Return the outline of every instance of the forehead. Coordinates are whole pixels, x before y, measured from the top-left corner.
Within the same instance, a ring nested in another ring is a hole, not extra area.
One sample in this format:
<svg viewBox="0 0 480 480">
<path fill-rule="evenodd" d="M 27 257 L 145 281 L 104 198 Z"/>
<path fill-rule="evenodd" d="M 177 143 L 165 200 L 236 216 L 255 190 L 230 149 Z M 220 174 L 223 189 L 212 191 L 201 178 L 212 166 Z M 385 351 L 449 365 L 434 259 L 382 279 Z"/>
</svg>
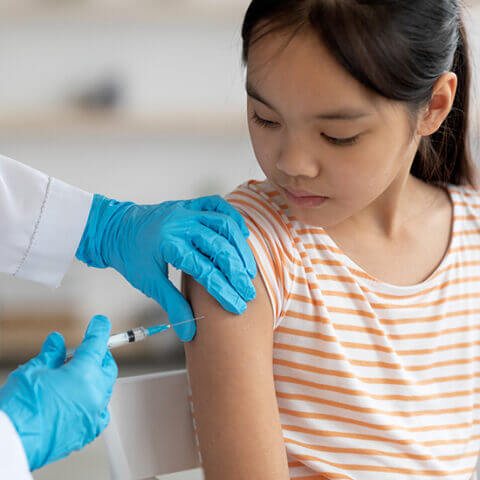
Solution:
<svg viewBox="0 0 480 480">
<path fill-rule="evenodd" d="M 315 113 L 338 106 L 356 108 L 374 112 L 379 106 L 379 98 L 350 75 L 328 52 L 321 41 L 310 31 L 300 31 L 290 40 L 291 32 L 276 32 L 265 36 L 250 46 L 247 67 L 247 82 L 256 91 L 275 105 L 289 108 L 294 106 L 302 111 Z"/>
</svg>

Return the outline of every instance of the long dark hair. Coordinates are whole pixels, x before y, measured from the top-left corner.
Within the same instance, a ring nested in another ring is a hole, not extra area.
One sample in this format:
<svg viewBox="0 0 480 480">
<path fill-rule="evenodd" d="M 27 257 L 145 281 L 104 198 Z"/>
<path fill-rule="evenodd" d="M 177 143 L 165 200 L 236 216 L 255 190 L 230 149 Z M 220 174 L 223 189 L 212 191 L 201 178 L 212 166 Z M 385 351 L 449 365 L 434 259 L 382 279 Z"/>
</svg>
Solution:
<svg viewBox="0 0 480 480">
<path fill-rule="evenodd" d="M 447 183 L 477 187 L 476 177 L 478 173 L 473 163 L 468 136 L 471 78 L 470 53 L 463 15 L 464 7 L 460 0 L 253 0 L 247 9 L 242 28 L 243 49 L 242 62 L 246 66 L 251 45 L 266 35 L 276 31 L 292 31 L 291 39 L 301 28 L 309 28 L 327 47 L 332 55 L 354 78 L 372 91 L 388 99 L 405 103 L 413 137 L 419 112 L 428 106 L 432 97 L 435 82 L 444 73 L 452 71 L 458 76 L 458 85 L 452 109 L 440 128 L 433 134 L 422 138 L 411 169 L 412 175 L 428 183 Z"/>
</svg>

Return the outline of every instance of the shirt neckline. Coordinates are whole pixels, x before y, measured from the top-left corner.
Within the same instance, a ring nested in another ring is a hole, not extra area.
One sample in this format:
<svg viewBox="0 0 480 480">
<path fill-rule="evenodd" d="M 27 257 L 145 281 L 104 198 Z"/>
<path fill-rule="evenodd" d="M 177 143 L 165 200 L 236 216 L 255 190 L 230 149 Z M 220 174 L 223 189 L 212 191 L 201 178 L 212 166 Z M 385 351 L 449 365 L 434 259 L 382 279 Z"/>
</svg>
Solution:
<svg viewBox="0 0 480 480">
<path fill-rule="evenodd" d="M 412 285 L 396 285 L 385 282 L 372 275 L 358 265 L 347 255 L 343 251 L 333 240 L 326 231 L 322 229 L 330 242 L 338 250 L 339 254 L 344 259 L 346 264 L 359 271 L 368 278 L 352 273 L 360 282 L 372 282 L 384 289 L 401 293 L 407 293 L 413 291 L 424 289 L 432 284 L 438 272 L 444 268 L 449 261 L 451 255 L 455 244 L 455 238 L 457 210 L 455 202 L 455 196 L 451 189 L 449 183 L 437 185 L 443 188 L 447 193 L 453 206 L 452 215 L 450 222 L 451 226 L 449 244 L 446 252 L 440 264 L 428 278 L 419 283 Z"/>
</svg>

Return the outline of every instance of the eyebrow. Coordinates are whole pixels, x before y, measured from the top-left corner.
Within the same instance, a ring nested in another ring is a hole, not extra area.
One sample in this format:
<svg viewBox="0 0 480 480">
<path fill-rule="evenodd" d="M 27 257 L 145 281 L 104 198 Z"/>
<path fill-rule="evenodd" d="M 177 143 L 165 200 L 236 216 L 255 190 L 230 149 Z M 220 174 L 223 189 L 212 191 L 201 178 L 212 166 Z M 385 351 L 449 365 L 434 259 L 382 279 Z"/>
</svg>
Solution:
<svg viewBox="0 0 480 480">
<path fill-rule="evenodd" d="M 325 113 L 313 115 L 317 119 L 328 120 L 348 120 L 346 121 L 354 120 L 368 116 L 372 115 L 372 113 L 359 110 L 347 107 L 337 110 Z M 245 86 L 247 95 L 264 104 L 271 109 L 276 111 L 276 109 L 256 91 L 256 89 L 247 81 Z"/>
</svg>

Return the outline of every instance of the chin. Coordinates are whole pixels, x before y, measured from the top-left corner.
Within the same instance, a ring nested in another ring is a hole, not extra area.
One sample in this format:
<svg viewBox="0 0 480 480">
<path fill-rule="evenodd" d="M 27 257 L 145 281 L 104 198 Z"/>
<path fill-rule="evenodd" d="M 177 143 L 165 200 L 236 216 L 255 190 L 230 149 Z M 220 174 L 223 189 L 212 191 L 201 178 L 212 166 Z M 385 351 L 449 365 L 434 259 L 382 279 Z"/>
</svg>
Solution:
<svg viewBox="0 0 480 480">
<path fill-rule="evenodd" d="M 296 220 L 309 226 L 326 229 L 327 228 L 332 228 L 338 225 L 342 222 L 342 219 L 332 211 L 329 212 L 321 207 L 315 208 L 303 208 L 287 203 L 290 213 Z"/>
<path fill-rule="evenodd" d="M 314 226 L 319 227 L 323 227 L 326 221 L 322 221 L 322 214 L 317 209 L 313 208 L 307 210 L 294 205 L 289 204 L 289 209 L 292 215 L 300 222 Z"/>
</svg>

